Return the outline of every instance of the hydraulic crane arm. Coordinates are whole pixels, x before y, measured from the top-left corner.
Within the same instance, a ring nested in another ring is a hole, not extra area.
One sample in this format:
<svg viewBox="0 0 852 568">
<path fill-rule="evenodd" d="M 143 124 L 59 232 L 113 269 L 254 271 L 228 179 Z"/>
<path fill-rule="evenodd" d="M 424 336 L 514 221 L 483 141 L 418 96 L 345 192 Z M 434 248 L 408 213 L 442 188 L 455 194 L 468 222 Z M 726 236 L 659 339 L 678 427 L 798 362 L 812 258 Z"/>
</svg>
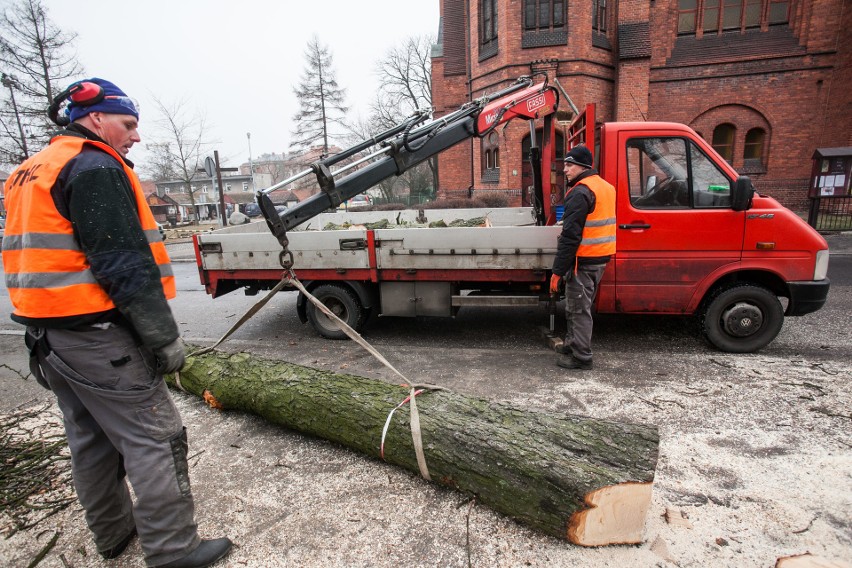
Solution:
<svg viewBox="0 0 852 568">
<path fill-rule="evenodd" d="M 310 168 L 269 188 L 257 192 L 256 199 L 269 228 L 283 247 L 282 264 L 287 268 L 288 244 L 287 231 L 363 192 L 389 177 L 401 174 L 412 167 L 471 137 L 483 137 L 497 127 L 515 118 L 533 120 L 555 113 L 558 103 L 558 92 L 544 82 L 534 86 L 531 77 L 521 77 L 511 86 L 466 104 L 451 114 L 422 124 L 426 118 L 425 113 L 417 113 L 402 123 L 370 139 L 341 152 L 313 163 Z M 310 174 L 315 174 L 321 191 L 280 214 L 276 210 L 269 196 L 271 192 Z M 332 166 L 368 149 L 373 146 L 379 146 L 377 150 L 332 172 Z"/>
</svg>

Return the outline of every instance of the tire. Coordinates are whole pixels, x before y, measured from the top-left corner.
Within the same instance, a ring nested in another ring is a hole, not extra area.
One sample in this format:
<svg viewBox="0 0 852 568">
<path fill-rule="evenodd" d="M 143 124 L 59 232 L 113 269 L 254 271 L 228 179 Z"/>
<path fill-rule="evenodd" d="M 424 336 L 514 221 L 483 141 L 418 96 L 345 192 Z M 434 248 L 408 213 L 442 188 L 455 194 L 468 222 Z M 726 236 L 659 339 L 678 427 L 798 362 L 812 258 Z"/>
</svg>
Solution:
<svg viewBox="0 0 852 568">
<path fill-rule="evenodd" d="M 356 331 L 360 331 L 366 317 L 366 313 L 358 297 L 350 290 L 344 286 L 329 284 L 322 284 L 310 292 L 325 305 L 331 309 L 337 316 Z M 307 318 L 316 331 L 322 336 L 329 339 L 345 339 L 349 337 L 329 317 L 324 314 L 308 300 L 307 305 Z"/>
<path fill-rule="evenodd" d="M 777 296 L 764 287 L 751 284 L 738 284 L 718 291 L 709 300 L 702 314 L 701 325 L 706 338 L 720 350 L 733 353 L 748 353 L 757 351 L 771 342 L 781 330 L 784 318 L 783 308 Z"/>
</svg>

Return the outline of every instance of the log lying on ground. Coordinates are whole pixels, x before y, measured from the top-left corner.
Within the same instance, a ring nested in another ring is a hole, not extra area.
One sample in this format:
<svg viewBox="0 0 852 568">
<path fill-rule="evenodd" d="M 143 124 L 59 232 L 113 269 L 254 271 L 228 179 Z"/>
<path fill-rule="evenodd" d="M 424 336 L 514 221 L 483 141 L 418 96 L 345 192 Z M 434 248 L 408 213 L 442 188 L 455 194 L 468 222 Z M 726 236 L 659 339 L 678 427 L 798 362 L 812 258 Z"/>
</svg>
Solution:
<svg viewBox="0 0 852 568">
<path fill-rule="evenodd" d="M 591 546 L 641 542 L 644 523 L 650 503 L 659 442 L 656 427 L 619 423 L 571 415 L 537 412 L 444 391 L 429 391 L 417 397 L 425 458 L 431 478 L 438 483 L 477 495 L 478 501 L 533 528 L 580 545 Z M 381 433 L 389 412 L 409 395 L 408 388 L 357 376 L 329 372 L 242 353 L 213 353 L 189 358 L 180 375 L 182 389 L 221 404 L 223 408 L 251 412 L 277 424 L 338 443 L 368 455 L 379 458 Z M 385 461 L 419 472 L 409 422 L 409 404 L 396 411 L 385 439 Z"/>
</svg>

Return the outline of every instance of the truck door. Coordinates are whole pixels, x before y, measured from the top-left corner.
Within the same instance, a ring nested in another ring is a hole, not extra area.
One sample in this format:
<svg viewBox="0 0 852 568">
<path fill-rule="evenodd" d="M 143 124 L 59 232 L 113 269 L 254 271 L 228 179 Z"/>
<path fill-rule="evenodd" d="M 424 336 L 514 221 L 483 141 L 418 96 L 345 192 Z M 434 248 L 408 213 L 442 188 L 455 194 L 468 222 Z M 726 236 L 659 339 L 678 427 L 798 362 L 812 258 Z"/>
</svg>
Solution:
<svg viewBox="0 0 852 568">
<path fill-rule="evenodd" d="M 616 276 L 616 312 L 687 313 L 694 309 L 699 297 L 695 296 L 699 283 L 722 266 L 740 261 L 744 232 L 745 213 L 731 210 L 732 180 L 694 141 L 684 137 L 641 135 L 621 131 L 618 144 L 627 151 L 619 153 Z"/>
</svg>

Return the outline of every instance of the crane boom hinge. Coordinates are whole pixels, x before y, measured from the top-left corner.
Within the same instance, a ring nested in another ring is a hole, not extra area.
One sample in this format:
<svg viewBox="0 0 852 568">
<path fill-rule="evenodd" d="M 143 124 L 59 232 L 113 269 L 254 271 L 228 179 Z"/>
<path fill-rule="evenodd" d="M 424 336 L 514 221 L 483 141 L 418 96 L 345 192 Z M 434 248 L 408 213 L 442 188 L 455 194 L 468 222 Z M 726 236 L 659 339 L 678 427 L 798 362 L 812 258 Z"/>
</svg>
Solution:
<svg viewBox="0 0 852 568">
<path fill-rule="evenodd" d="M 335 180 L 330 168 L 326 163 L 320 161 L 311 164 L 311 168 L 314 172 L 316 176 L 318 184 L 323 192 L 328 196 L 331 207 L 335 208 L 343 202 L 342 196 L 336 187 Z"/>
</svg>

